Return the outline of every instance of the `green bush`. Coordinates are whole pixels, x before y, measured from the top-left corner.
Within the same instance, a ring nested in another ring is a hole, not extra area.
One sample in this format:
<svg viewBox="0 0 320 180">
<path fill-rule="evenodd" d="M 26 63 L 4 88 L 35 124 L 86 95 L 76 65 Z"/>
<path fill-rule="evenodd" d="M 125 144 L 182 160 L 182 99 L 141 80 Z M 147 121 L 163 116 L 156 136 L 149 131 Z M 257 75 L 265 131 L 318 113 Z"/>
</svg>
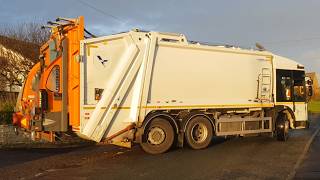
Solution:
<svg viewBox="0 0 320 180">
<path fill-rule="evenodd" d="M 313 101 L 315 100 L 311 101 L 308 103 L 308 111 L 314 113 L 320 113 L 320 101 Z"/>
<path fill-rule="evenodd" d="M 8 111 L 13 112 L 14 110 L 14 104 L 12 103 L 4 103 L 0 109 L 0 111 L 5 111 L 10 112 Z"/>
<path fill-rule="evenodd" d="M 11 124 L 12 122 L 12 115 L 14 111 L 14 104 L 10 103 L 4 103 L 0 108 L 0 124 Z"/>
</svg>

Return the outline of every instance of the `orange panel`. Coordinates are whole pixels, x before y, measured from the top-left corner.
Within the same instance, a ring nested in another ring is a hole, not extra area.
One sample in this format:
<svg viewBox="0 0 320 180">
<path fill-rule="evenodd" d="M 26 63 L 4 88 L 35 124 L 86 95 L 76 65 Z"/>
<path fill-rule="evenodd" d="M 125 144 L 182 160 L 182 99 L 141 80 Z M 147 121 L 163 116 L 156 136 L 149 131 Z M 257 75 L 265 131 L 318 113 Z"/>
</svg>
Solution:
<svg viewBox="0 0 320 180">
<path fill-rule="evenodd" d="M 80 49 L 80 42 L 84 37 L 84 19 L 82 16 L 78 18 L 78 23 L 76 27 L 72 30 L 68 32 L 69 48 L 69 57 L 68 78 L 68 92 L 69 112 L 69 124 L 74 128 L 72 129 L 77 129 L 80 125 L 80 66 L 78 61 Z"/>
<path fill-rule="evenodd" d="M 58 98 L 54 99 L 54 93 L 48 90 L 46 86 L 48 78 L 51 72 L 52 68 L 56 65 L 62 66 L 62 58 L 61 54 L 54 59 L 50 59 L 50 48 L 52 40 L 56 41 L 56 46 L 57 52 L 61 52 L 62 43 L 64 39 L 67 39 L 68 45 L 68 102 L 69 124 L 74 129 L 78 129 L 80 124 L 80 66 L 77 60 L 79 56 L 80 48 L 80 42 L 84 37 L 84 19 L 81 15 L 78 19 L 71 20 L 69 21 L 74 21 L 70 25 L 62 26 L 63 30 L 55 28 L 52 28 L 52 33 L 49 41 L 43 45 L 40 49 L 40 54 L 44 56 L 45 62 L 45 67 L 42 72 L 40 81 L 39 85 L 39 89 L 43 89 L 47 90 L 48 94 L 48 103 L 49 107 L 48 112 L 60 112 L 62 109 L 62 101 Z M 39 92 L 32 89 L 32 80 L 40 69 L 40 63 L 37 63 L 30 71 L 27 78 L 25 83 L 25 87 L 23 91 L 21 102 L 22 108 L 21 116 L 26 117 L 28 116 L 33 108 L 39 106 Z M 60 71 L 60 82 L 63 82 L 62 75 L 62 71 Z M 15 118 L 15 121 L 19 121 L 16 119 L 23 119 L 19 117 Z M 61 88 L 60 89 L 59 93 L 64 93 Z"/>
</svg>

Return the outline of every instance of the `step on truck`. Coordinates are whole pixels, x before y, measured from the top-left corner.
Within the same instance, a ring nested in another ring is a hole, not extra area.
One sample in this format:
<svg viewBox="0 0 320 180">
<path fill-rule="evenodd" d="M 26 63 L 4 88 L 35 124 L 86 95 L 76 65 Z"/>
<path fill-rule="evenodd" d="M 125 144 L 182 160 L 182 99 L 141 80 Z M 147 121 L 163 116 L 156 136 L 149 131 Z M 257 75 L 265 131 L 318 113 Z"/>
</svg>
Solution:
<svg viewBox="0 0 320 180">
<path fill-rule="evenodd" d="M 84 18 L 80 17 L 75 19 L 58 18 L 56 22 L 51 22 L 51 37 L 40 49 L 39 63 L 35 64 L 25 81 L 18 99 L 15 113 L 13 119 L 14 124 L 31 133 L 33 140 L 46 139 L 54 142 L 61 133 L 73 132 L 82 138 L 98 142 L 103 142 L 131 148 L 132 143 L 139 143 L 146 152 L 154 154 L 166 152 L 173 146 L 181 147 L 185 144 L 194 149 L 203 149 L 209 145 L 213 136 L 223 136 L 267 133 L 283 141 L 287 140 L 289 129 L 308 127 L 307 100 L 312 91 L 310 81 L 306 80 L 304 66 L 294 61 L 263 50 L 244 49 L 232 46 L 211 45 L 190 41 L 182 34 L 135 30 L 107 36 L 96 37 L 84 29 Z"/>
</svg>

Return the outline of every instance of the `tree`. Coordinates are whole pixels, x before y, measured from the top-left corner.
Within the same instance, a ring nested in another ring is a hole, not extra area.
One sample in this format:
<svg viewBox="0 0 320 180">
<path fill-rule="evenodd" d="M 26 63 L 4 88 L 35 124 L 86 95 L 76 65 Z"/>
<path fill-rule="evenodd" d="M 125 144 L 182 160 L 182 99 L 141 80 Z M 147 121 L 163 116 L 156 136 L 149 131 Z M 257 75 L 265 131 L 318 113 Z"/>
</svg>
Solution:
<svg viewBox="0 0 320 180">
<path fill-rule="evenodd" d="M 42 29 L 41 27 L 42 25 L 38 23 L 34 22 L 30 22 L 28 23 L 22 23 L 14 25 L 2 25 L 0 29 L 0 35 L 8 37 L 14 39 L 39 45 L 40 46 L 47 41 L 50 35 L 50 31 L 47 29 Z"/>
<path fill-rule="evenodd" d="M 11 90 L 13 86 L 21 86 L 23 81 L 27 76 L 30 70 L 34 64 L 38 62 L 39 58 L 39 49 L 42 44 L 47 40 L 50 34 L 49 30 L 42 30 L 40 25 L 36 23 L 24 23 L 16 25 L 8 26 L 3 26 L 0 29 L 0 89 L 3 89 L 7 87 Z"/>
</svg>

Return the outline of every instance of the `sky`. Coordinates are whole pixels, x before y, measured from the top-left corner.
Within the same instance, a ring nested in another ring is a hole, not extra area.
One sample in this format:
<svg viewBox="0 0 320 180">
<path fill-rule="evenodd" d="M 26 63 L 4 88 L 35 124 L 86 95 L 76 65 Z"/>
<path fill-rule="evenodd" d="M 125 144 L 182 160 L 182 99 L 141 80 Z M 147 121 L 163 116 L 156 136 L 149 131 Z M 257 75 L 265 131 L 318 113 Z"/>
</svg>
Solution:
<svg viewBox="0 0 320 180">
<path fill-rule="evenodd" d="M 44 23 L 49 20 L 53 20 L 59 17 L 76 17 L 82 15 L 85 17 L 85 25 L 88 30 L 94 34 L 101 35 L 106 35 L 126 31 L 135 28 L 158 31 L 182 33 L 186 35 L 189 40 L 204 42 L 210 42 L 214 44 L 227 44 L 249 48 L 254 47 L 256 42 L 260 43 L 268 50 L 278 55 L 290 58 L 305 65 L 307 71 L 315 71 L 320 73 L 320 0 L 314 0 L 206 0 L 104 0 L 11 0 L 0 0 L 0 26 L 4 25 L 28 22 L 37 22 Z"/>
</svg>

